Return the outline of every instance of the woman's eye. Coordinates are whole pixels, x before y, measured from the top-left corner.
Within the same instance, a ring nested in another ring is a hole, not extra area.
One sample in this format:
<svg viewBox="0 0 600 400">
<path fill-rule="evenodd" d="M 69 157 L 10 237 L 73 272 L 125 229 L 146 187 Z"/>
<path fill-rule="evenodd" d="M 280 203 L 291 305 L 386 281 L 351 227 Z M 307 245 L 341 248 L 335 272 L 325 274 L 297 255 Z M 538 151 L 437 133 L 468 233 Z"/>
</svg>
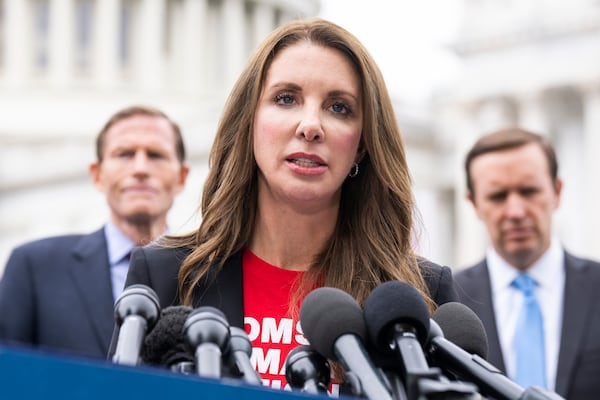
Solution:
<svg viewBox="0 0 600 400">
<path fill-rule="evenodd" d="M 279 104 L 283 104 L 287 105 L 292 104 L 294 103 L 294 99 L 292 95 L 284 93 L 285 94 L 280 94 L 275 97 L 275 102 Z"/>
<path fill-rule="evenodd" d="M 332 111 L 336 113 L 349 114 L 351 111 L 347 105 L 343 103 L 337 102 L 339 103 L 334 103 L 331 107 Z"/>
</svg>

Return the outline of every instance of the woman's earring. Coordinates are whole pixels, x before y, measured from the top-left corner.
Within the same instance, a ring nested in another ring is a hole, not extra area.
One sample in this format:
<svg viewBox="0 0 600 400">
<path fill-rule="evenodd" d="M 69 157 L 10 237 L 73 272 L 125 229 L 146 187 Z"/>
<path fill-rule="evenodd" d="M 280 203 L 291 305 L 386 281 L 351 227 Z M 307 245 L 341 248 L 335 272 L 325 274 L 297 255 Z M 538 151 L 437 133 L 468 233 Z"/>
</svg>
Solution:
<svg viewBox="0 0 600 400">
<path fill-rule="evenodd" d="M 348 176 L 351 178 L 353 178 L 357 176 L 359 171 L 359 167 L 358 163 L 354 162 L 350 172 Z"/>
</svg>

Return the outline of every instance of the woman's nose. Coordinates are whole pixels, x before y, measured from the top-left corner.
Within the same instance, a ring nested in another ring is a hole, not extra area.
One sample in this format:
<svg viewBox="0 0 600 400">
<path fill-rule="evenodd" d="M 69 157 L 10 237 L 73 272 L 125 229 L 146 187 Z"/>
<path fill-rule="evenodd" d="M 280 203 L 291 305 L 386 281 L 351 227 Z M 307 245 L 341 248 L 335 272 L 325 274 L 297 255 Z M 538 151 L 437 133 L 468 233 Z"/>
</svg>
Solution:
<svg viewBox="0 0 600 400">
<path fill-rule="evenodd" d="M 300 123 L 298 125 L 296 132 L 296 136 L 303 138 L 308 141 L 313 141 L 318 140 L 322 141 L 324 138 L 324 132 L 321 120 L 320 110 L 316 107 L 305 107 L 302 114 Z"/>
</svg>

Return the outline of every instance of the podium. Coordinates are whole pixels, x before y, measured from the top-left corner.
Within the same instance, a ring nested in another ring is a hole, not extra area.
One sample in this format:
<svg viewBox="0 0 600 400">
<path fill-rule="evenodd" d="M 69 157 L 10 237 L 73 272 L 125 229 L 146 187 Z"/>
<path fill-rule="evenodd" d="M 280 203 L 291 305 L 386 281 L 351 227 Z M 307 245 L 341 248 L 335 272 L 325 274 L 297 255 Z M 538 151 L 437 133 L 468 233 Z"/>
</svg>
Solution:
<svg viewBox="0 0 600 400">
<path fill-rule="evenodd" d="M 139 366 L 132 367 L 113 364 L 107 361 L 76 358 L 60 357 L 31 350 L 0 347 L 0 399 L 5 400 L 75 399 L 96 400 L 131 400 L 135 399 L 150 400 L 189 400 L 193 399 L 212 400 L 272 400 L 323 399 L 327 397 L 254 386 L 236 380 L 226 381 L 206 379 L 195 376 L 181 374 L 155 368 Z"/>
</svg>

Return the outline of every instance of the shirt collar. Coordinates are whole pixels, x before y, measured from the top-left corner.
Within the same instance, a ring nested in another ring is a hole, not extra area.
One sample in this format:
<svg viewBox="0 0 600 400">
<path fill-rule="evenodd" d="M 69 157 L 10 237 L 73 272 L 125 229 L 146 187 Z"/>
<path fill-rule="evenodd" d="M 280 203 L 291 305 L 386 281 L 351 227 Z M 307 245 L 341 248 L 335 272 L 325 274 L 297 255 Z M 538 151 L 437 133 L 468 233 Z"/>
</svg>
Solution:
<svg viewBox="0 0 600 400">
<path fill-rule="evenodd" d="M 135 246 L 135 243 L 116 227 L 110 220 L 105 226 L 104 231 L 107 244 L 109 260 L 110 264 L 113 265 L 117 263 L 130 253 Z"/>
<path fill-rule="evenodd" d="M 550 245 L 548 249 L 526 272 L 537 282 L 540 287 L 552 287 L 556 281 L 556 277 L 560 274 L 564 274 L 564 250 L 558 239 L 553 237 Z M 514 279 L 520 272 L 505 260 L 490 246 L 486 253 L 486 257 L 492 288 L 492 292 L 496 293 L 509 287 Z"/>
</svg>

